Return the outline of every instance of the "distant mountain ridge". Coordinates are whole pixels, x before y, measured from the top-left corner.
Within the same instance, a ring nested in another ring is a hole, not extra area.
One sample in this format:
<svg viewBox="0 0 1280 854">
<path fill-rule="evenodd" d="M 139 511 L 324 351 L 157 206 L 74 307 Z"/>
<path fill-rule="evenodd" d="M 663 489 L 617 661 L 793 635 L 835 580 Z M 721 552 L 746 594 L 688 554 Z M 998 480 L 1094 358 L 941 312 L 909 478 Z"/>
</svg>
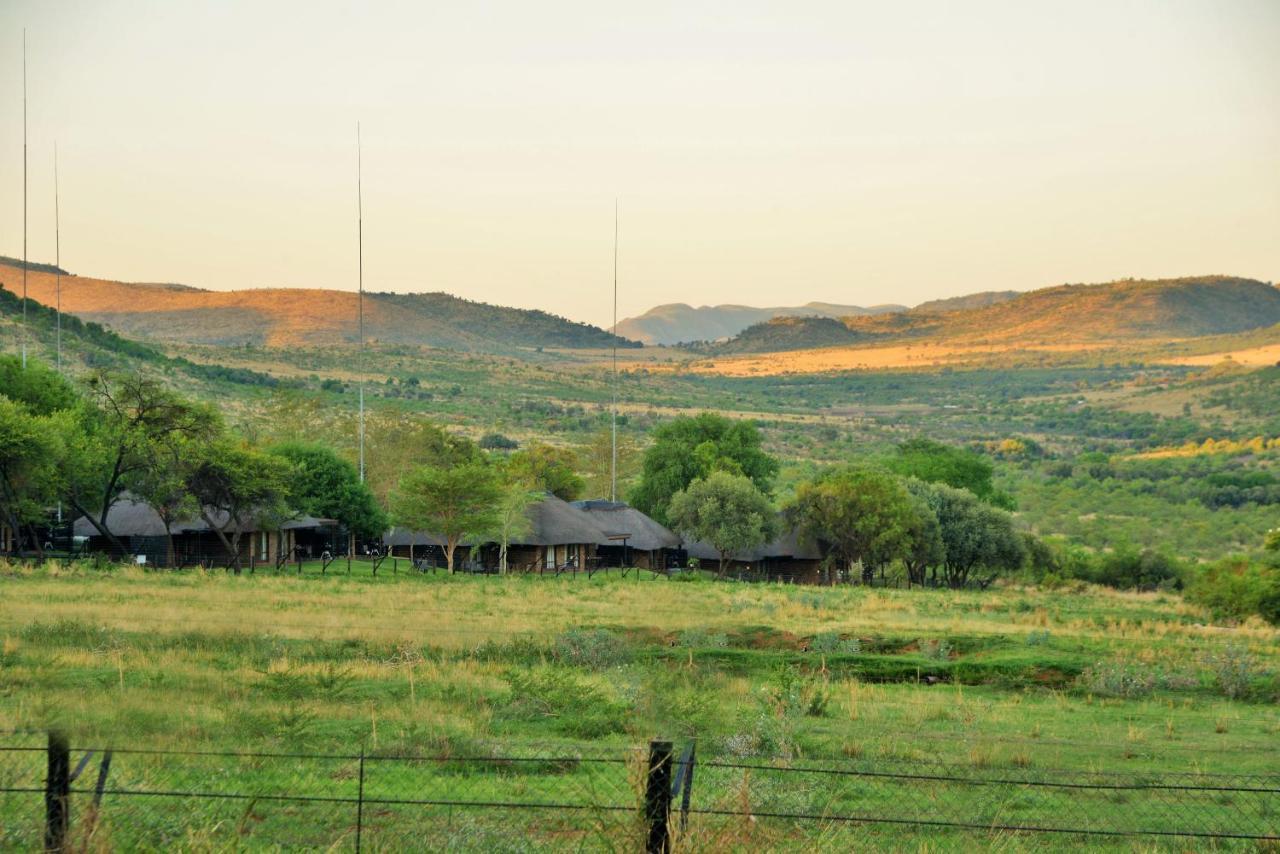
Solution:
<svg viewBox="0 0 1280 854">
<path fill-rule="evenodd" d="M 213 291 L 173 284 L 126 283 L 62 273 L 62 309 L 131 337 L 196 344 L 291 346 L 353 343 L 356 339 L 357 293 L 313 288 L 273 288 Z M 443 293 L 395 294 L 366 292 L 364 306 L 365 334 L 370 341 L 484 352 L 510 352 L 523 348 L 596 348 L 641 346 L 632 340 L 616 339 L 608 331 L 536 310 L 517 309 L 466 300 Z M 27 284 L 29 297 L 48 306 L 55 302 L 55 267 L 28 263 Z M 0 258 L 0 286 L 20 294 L 21 263 Z"/>
<path fill-rule="evenodd" d="M 615 329 L 619 335 L 650 345 L 667 345 L 699 341 L 709 342 L 733 337 L 750 326 L 778 317 L 801 316 L 817 316 L 833 318 L 863 315 L 875 315 L 906 310 L 906 306 L 893 304 L 866 307 L 818 302 L 811 302 L 802 306 L 780 307 L 755 307 L 731 304 L 695 307 L 681 303 L 656 306 L 643 314 L 620 321 Z"/>
<path fill-rule="evenodd" d="M 708 349 L 719 354 L 775 352 L 836 346 L 927 339 L 931 341 L 978 341 L 1027 345 L 1125 341 L 1156 338 L 1187 338 L 1235 333 L 1268 327 L 1280 323 L 1280 288 L 1257 280 L 1218 275 L 1159 280 L 1128 280 L 1099 284 L 1069 284 L 1026 292 L 994 292 L 926 303 L 908 311 L 874 316 L 848 316 L 834 323 L 830 318 L 777 319 L 750 326 L 734 338 Z"/>
</svg>

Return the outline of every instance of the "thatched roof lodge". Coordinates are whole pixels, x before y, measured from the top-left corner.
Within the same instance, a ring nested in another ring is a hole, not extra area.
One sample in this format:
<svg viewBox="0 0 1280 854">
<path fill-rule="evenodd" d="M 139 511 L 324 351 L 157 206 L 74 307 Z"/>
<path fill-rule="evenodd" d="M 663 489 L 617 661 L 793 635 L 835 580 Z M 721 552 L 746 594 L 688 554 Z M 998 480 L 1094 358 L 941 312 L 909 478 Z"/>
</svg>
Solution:
<svg viewBox="0 0 1280 854">
<path fill-rule="evenodd" d="M 80 517 L 73 524 L 73 534 L 89 551 L 106 553 L 117 559 L 130 558 L 156 566 L 225 565 L 232 562 L 232 557 L 212 527 L 202 517 L 174 521 L 168 532 L 173 537 L 173 554 L 169 553 L 169 542 L 164 521 L 151 506 L 126 492 L 111 506 L 106 518 L 106 527 L 128 550 L 121 555 L 107 537 L 103 536 L 88 518 Z M 280 522 L 258 519 L 240 529 L 239 554 L 241 566 L 251 567 L 258 563 L 270 563 L 299 556 L 317 556 L 339 543 L 337 520 L 300 516 Z M 220 511 L 209 514 L 218 525 L 226 525 L 226 515 Z"/>
<path fill-rule="evenodd" d="M 681 537 L 644 513 L 625 503 L 597 499 L 572 502 L 573 507 L 586 514 L 605 536 L 597 545 L 597 555 L 601 566 L 631 566 L 659 570 L 664 570 L 683 564 L 684 558 Z"/>
</svg>

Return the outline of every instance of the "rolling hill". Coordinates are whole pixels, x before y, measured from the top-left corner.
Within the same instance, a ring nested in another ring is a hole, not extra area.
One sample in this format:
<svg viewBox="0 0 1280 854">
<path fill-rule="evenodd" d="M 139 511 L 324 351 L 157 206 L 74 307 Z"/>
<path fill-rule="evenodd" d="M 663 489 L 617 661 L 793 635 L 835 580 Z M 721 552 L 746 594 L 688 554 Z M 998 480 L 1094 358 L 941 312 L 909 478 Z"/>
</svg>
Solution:
<svg viewBox="0 0 1280 854">
<path fill-rule="evenodd" d="M 1161 280 L 1127 280 L 1094 285 L 1070 284 L 1022 293 L 1000 292 L 925 304 L 904 312 L 871 316 L 847 316 L 840 321 L 849 334 L 846 341 L 831 324 L 764 324 L 750 329 L 711 350 L 721 354 L 770 352 L 869 343 L 888 343 L 926 339 L 935 342 L 982 342 L 988 344 L 1050 345 L 1084 343 L 1116 344 L 1145 339 L 1182 339 L 1242 332 L 1280 324 L 1280 289 L 1262 281 L 1218 275 Z M 963 307 L 947 311 L 946 304 Z"/>
<path fill-rule="evenodd" d="M 353 343 L 356 339 L 357 294 L 351 292 L 309 288 L 272 288 L 215 292 L 176 284 L 129 283 L 65 274 L 62 279 L 62 309 L 132 337 L 189 344 L 291 346 Z M 464 300 L 444 293 L 388 294 L 365 292 L 365 330 L 369 341 L 473 351 L 509 352 L 523 348 L 599 348 L 611 346 L 616 338 L 604 330 L 539 311 L 509 308 Z M 48 306 L 55 302 L 55 270 L 49 265 L 30 264 L 27 273 L 29 297 Z M 0 286 L 20 293 L 21 262 L 0 257 Z M 636 342 L 618 339 L 619 347 L 639 346 Z"/>
<path fill-rule="evenodd" d="M 651 345 L 668 345 L 697 341 L 708 342 L 734 337 L 749 327 L 777 317 L 796 316 L 819 316 L 833 318 L 861 315 L 874 315 L 905 310 L 905 306 L 887 305 L 864 307 L 816 302 L 811 302 L 803 306 L 763 308 L 728 304 L 724 305 L 695 307 L 685 304 L 671 304 L 658 306 L 641 315 L 619 321 L 616 331 L 619 335 Z"/>
</svg>

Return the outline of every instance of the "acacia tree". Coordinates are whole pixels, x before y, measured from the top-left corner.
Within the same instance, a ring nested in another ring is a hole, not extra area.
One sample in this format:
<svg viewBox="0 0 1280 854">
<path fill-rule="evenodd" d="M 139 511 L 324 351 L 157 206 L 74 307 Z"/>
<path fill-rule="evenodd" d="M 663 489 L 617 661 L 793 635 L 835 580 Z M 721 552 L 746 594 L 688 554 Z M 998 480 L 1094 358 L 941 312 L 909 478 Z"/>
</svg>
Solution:
<svg viewBox="0 0 1280 854">
<path fill-rule="evenodd" d="M 391 515 L 396 524 L 412 531 L 425 531 L 442 537 L 445 542 L 446 560 L 450 573 L 455 572 L 454 554 L 464 538 L 485 536 L 497 527 L 502 489 L 495 471 L 482 461 L 449 466 L 419 465 L 404 474 L 390 496 Z"/>
<path fill-rule="evenodd" d="M 667 516 L 674 528 L 690 539 L 706 541 L 717 551 L 719 558 L 718 575 L 723 575 L 731 555 L 735 552 L 753 548 L 769 541 L 777 533 L 776 514 L 763 492 L 747 477 L 718 471 L 692 483 L 687 489 L 677 492 L 671 501 Z"/>
<path fill-rule="evenodd" d="M 145 481 L 158 465 L 165 465 L 174 455 L 165 448 L 187 442 L 201 443 L 216 435 L 218 422 L 211 408 L 189 402 L 156 381 L 137 374 L 98 374 L 88 380 L 89 402 L 80 408 L 77 428 L 71 431 L 62 463 L 68 503 L 121 553 L 128 551 L 108 526 L 108 514 L 123 492 Z"/>
<path fill-rule="evenodd" d="M 530 489 L 520 482 L 510 482 L 503 485 L 497 506 L 496 523 L 492 533 L 499 546 L 499 573 L 505 575 L 508 570 L 508 551 L 511 541 L 532 531 L 532 522 L 528 514 L 529 508 L 538 502 L 541 496 L 539 492 Z"/>
<path fill-rule="evenodd" d="M 861 563 L 866 578 L 877 568 L 905 555 L 911 543 L 912 527 L 917 521 L 916 505 L 902 483 L 888 472 L 862 465 L 850 465 L 829 471 L 813 481 L 801 484 L 787 512 L 803 533 L 826 547 L 829 560 L 838 561 L 851 571 L 855 564 Z"/>
<path fill-rule="evenodd" d="M 778 470 L 778 462 L 762 449 L 761 436 L 754 422 L 733 420 L 717 414 L 704 412 L 696 416 L 680 416 L 658 427 L 653 434 L 653 443 L 645 452 L 640 480 L 630 497 L 636 507 L 664 524 L 668 522 L 667 513 L 672 497 L 695 481 L 718 471 L 745 476 L 751 480 L 762 493 L 768 495 Z"/>
<path fill-rule="evenodd" d="M 240 542 L 245 531 L 257 526 L 277 525 L 291 514 L 288 501 L 291 466 L 285 459 L 243 446 L 229 440 L 223 440 L 209 446 L 207 454 L 194 468 L 188 479 L 188 489 L 199 507 L 200 516 L 216 534 L 228 552 L 235 574 L 241 573 Z"/>
<path fill-rule="evenodd" d="M 584 494 L 590 498 L 606 498 L 610 496 L 614 466 L 613 439 L 611 429 L 605 428 L 592 433 L 586 442 L 577 448 L 578 468 L 584 475 Z M 640 449 L 635 439 L 629 433 L 619 432 L 617 438 L 616 470 L 618 495 L 625 495 L 629 493 L 640 470 L 641 458 Z"/>
</svg>

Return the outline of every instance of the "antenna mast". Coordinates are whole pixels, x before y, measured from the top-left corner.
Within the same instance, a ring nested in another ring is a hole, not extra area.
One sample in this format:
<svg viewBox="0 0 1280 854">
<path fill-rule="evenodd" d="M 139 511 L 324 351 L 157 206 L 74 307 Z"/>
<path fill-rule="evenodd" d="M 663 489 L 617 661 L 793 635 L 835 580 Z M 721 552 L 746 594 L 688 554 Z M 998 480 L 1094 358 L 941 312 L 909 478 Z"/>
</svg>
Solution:
<svg viewBox="0 0 1280 854">
<path fill-rule="evenodd" d="M 617 385 L 617 272 L 618 250 L 618 203 L 615 197 L 615 226 L 613 260 L 613 310 L 611 331 L 613 336 L 612 345 L 612 401 L 611 424 L 611 502 L 617 502 L 617 410 L 618 406 Z"/>
<path fill-rule="evenodd" d="M 61 313 L 61 292 L 60 281 L 61 277 L 60 258 L 60 223 L 57 146 L 55 139 L 54 146 L 55 211 L 55 297 L 56 319 L 56 369 L 60 374 L 62 370 Z"/>
<path fill-rule="evenodd" d="M 27 150 L 27 57 L 26 28 L 23 32 L 23 258 L 22 281 L 23 290 L 22 321 L 23 332 L 22 337 L 21 360 L 22 369 L 26 369 L 29 331 L 27 321 L 27 268 L 28 264 L 27 249 Z"/>
<path fill-rule="evenodd" d="M 363 372 L 364 364 L 363 280 L 362 196 L 362 158 L 359 121 L 357 123 L 357 193 L 358 217 L 358 370 Z M 359 407 L 358 436 L 359 476 L 362 483 L 365 479 L 365 423 L 364 400 L 364 378 L 362 373 L 359 380 Z"/>
</svg>

